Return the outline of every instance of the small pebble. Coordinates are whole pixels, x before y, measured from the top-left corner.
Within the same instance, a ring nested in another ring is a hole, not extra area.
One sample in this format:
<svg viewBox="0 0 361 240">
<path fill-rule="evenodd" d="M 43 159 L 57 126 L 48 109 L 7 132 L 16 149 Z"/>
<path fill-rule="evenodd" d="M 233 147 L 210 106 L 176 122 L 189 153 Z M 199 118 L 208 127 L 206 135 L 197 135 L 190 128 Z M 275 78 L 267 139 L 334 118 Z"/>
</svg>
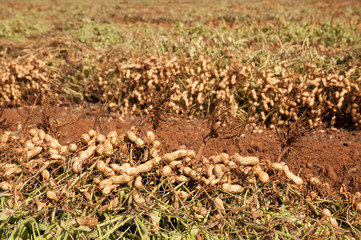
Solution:
<svg viewBox="0 0 361 240">
<path fill-rule="evenodd" d="M 308 168 L 312 169 L 314 165 L 312 164 L 314 163 L 308 162 L 307 165 Z"/>
</svg>

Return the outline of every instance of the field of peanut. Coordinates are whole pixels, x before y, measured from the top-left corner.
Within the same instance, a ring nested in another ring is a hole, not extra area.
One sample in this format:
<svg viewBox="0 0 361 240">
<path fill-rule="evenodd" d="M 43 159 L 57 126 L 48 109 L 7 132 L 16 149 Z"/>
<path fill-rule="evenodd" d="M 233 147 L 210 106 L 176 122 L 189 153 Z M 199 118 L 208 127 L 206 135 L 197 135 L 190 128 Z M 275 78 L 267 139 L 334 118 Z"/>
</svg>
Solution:
<svg viewBox="0 0 361 240">
<path fill-rule="evenodd" d="M 0 239 L 329 239 L 361 239 L 361 2 L 356 0 L 285 1 L 246 0 L 172 1 L 145 0 L 125 1 L 95 0 L 84 1 L 75 0 L 0 0 Z"/>
</svg>

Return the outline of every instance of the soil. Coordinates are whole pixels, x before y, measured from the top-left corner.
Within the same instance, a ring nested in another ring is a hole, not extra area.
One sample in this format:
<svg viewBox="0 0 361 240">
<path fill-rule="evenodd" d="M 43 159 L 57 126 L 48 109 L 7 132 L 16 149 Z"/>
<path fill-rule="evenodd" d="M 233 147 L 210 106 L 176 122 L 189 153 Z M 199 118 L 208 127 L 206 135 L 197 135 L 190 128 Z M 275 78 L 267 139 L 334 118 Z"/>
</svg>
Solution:
<svg viewBox="0 0 361 240">
<path fill-rule="evenodd" d="M 312 176 L 316 176 L 331 185 L 335 197 L 340 191 L 341 187 L 352 192 L 361 191 L 361 132 L 332 128 L 326 128 L 313 131 L 298 139 L 296 143 L 291 146 L 290 152 L 285 159 L 291 170 L 306 179 Z M 65 107 L 57 108 L 50 117 L 50 121 L 59 125 L 63 122 L 68 124 L 53 130 L 61 144 L 68 144 L 77 141 L 82 134 L 93 128 L 104 134 L 114 129 L 119 133 L 125 133 L 132 125 L 139 126 L 142 131 L 152 130 L 162 143 L 164 153 L 184 147 L 199 151 L 205 137 L 209 132 L 207 121 L 201 118 L 189 118 L 178 116 L 166 116 L 157 129 L 153 131 L 151 123 L 144 123 L 145 116 L 129 116 L 123 119 L 114 113 L 105 112 L 98 106 L 92 106 L 80 111 L 78 107 Z M 261 133 L 255 133 L 251 131 L 245 131 L 237 138 L 229 139 L 211 138 L 205 144 L 202 154 L 206 157 L 224 152 L 232 155 L 237 152 L 244 156 L 258 156 L 261 162 L 269 161 L 274 162 L 283 150 L 275 130 L 265 130 Z M 36 108 L 31 114 L 23 108 L 13 109 L 4 109 L 0 121 L 5 128 L 15 131 L 20 124 L 30 126 L 35 125 L 40 126 L 42 122 L 40 115 L 42 108 Z M 79 118 L 79 110 L 82 114 Z"/>
</svg>

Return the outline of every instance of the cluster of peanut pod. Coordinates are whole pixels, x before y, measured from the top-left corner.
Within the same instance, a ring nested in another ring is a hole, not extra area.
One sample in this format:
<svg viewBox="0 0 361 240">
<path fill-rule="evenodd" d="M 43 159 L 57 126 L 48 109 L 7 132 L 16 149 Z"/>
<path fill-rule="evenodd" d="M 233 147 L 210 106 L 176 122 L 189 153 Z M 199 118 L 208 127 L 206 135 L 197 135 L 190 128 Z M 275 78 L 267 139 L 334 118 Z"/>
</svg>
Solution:
<svg viewBox="0 0 361 240">
<path fill-rule="evenodd" d="M 201 156 L 193 150 L 181 148 L 171 152 L 162 154 L 161 142 L 156 139 L 155 134 L 151 131 L 143 132 L 138 128 L 134 126 L 124 134 L 119 134 L 114 130 L 105 135 L 101 134 L 93 129 L 81 136 L 79 142 L 66 145 L 62 145 L 54 138 L 40 129 L 30 129 L 27 137 L 21 140 L 12 138 L 11 132 L 5 132 L 0 139 L 0 150 L 5 152 L 9 143 L 18 143 L 13 150 L 18 155 L 12 162 L 0 163 L 0 169 L 2 173 L 0 180 L 0 190 L 9 191 L 22 187 L 15 184 L 16 178 L 21 174 L 41 173 L 43 179 L 50 182 L 54 180 L 50 176 L 54 175 L 48 167 L 52 162 L 59 162 L 63 163 L 76 174 L 87 172 L 90 168 L 94 169 L 93 181 L 104 196 L 108 196 L 117 191 L 120 187 L 129 186 L 134 187 L 134 201 L 140 203 L 146 201 L 140 192 L 146 189 L 151 191 L 155 187 L 152 181 L 144 181 L 151 174 L 154 178 L 173 184 L 192 182 L 195 189 L 204 189 L 208 187 L 230 194 L 241 194 L 246 187 L 257 182 L 264 184 L 270 183 L 270 174 L 275 174 L 281 175 L 296 187 L 301 187 L 307 184 L 303 179 L 291 172 L 285 163 L 269 162 L 261 163 L 257 157 L 251 156 L 241 156 L 237 153 L 231 156 L 226 153 L 208 157 Z M 46 195 L 48 199 L 58 201 L 59 193 L 54 186 L 53 190 L 49 190 Z M 176 193 L 179 198 L 185 200 L 191 197 L 191 192 L 177 190 Z M 322 182 L 315 177 L 309 179 L 308 184 L 323 186 Z M 357 209 L 361 211 L 361 197 L 353 200 Z"/>
</svg>

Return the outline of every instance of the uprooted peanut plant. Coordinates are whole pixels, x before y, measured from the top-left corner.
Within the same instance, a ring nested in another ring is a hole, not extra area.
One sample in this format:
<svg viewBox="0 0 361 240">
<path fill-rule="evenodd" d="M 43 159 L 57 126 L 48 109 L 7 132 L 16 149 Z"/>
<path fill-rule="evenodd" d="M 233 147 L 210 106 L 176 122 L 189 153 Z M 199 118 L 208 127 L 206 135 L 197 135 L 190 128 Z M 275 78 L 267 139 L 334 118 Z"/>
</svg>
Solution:
<svg viewBox="0 0 361 240">
<path fill-rule="evenodd" d="M 170 95 L 162 104 L 167 106 L 167 110 L 176 113 L 192 115 L 205 115 L 215 107 L 215 102 L 222 102 L 227 105 L 233 115 L 254 108 L 253 115 L 250 120 L 265 123 L 272 128 L 278 125 L 287 124 L 288 120 L 296 120 L 304 112 L 309 124 L 312 128 L 325 122 L 333 126 L 339 121 L 342 125 L 359 126 L 361 122 L 360 103 L 360 76 L 356 66 L 343 73 L 327 73 L 323 70 L 319 70 L 313 65 L 307 65 L 307 73 L 300 74 L 281 67 L 279 74 L 269 70 L 258 72 L 253 65 L 244 65 L 236 62 L 229 66 L 221 67 L 211 64 L 209 59 L 202 57 L 195 59 L 170 59 L 152 56 L 147 59 L 130 59 L 126 62 L 113 58 L 96 69 L 91 73 L 92 81 L 85 81 L 81 83 L 85 100 L 106 102 L 111 110 L 120 112 L 122 115 L 148 113 L 158 107 L 154 100 L 161 93 L 166 95 L 165 89 L 173 89 Z M 58 95 L 68 93 L 72 87 L 71 82 L 67 88 L 56 88 L 63 85 L 64 77 L 47 69 L 46 63 L 34 57 L 30 57 L 22 61 L 1 61 L 1 77 L 3 94 L 1 101 L 3 105 L 19 105 L 29 94 L 44 97 L 45 93 L 52 94 L 61 101 Z"/>
<path fill-rule="evenodd" d="M 338 234 L 339 226 L 346 224 L 359 224 L 357 211 L 361 211 L 361 200 L 360 193 L 353 194 L 345 192 L 347 201 L 324 201 L 319 199 L 330 190 L 330 184 L 322 182 L 316 177 L 304 180 L 291 171 L 284 162 L 260 162 L 257 157 L 235 154 L 231 156 L 225 153 L 209 157 L 202 156 L 198 159 L 194 150 L 182 148 L 168 153 L 161 153 L 161 144 L 152 131 L 143 132 L 139 127 L 132 126 L 124 135 L 111 130 L 106 136 L 93 130 L 83 134 L 78 142 L 63 146 L 53 137 L 41 129 L 33 128 L 26 134 L 19 138 L 6 131 L 2 136 L 0 147 L 2 154 L 0 185 L 2 192 L 2 218 L 4 230 L 14 221 L 25 224 L 25 229 L 19 225 L 13 232 L 16 236 L 27 237 L 39 235 L 50 236 L 58 231 L 56 226 L 62 226 L 65 234 L 76 238 L 84 236 L 85 231 L 90 237 L 133 236 L 145 236 L 149 234 L 160 238 L 176 234 L 182 237 L 200 236 L 221 231 L 223 236 L 229 238 L 262 234 L 279 235 L 286 238 L 295 238 L 306 234 L 311 237 L 321 234 L 326 236 Z M 357 236 L 357 230 L 345 228 L 344 232 L 345 236 Z M 284 231 L 284 224 L 292 224 L 293 232 Z M 285 214 L 290 214 L 297 219 L 282 220 Z M 351 203 L 352 208 L 346 211 L 340 206 Z M 40 224 L 33 230 L 30 224 L 36 222 Z M 107 226 L 109 230 L 100 230 L 100 226 Z M 6 231 L 1 231 L 3 237 Z"/>
</svg>

